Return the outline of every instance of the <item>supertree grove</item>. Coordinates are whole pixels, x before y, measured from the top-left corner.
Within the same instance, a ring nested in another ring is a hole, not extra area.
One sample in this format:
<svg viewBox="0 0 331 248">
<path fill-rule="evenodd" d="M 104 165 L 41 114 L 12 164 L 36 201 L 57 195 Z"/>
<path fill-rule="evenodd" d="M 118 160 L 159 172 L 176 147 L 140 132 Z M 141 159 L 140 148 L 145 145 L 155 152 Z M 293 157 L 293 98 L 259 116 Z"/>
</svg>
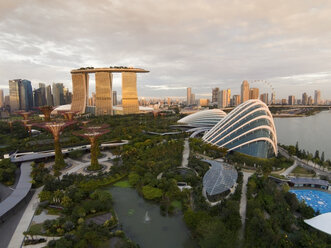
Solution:
<svg viewBox="0 0 331 248">
<path fill-rule="evenodd" d="M 60 139 L 59 141 L 61 131 L 63 131 L 66 127 L 75 123 L 74 121 L 69 121 L 65 122 L 53 122 L 35 123 L 31 125 L 36 126 L 47 130 L 52 133 L 54 140 L 55 161 L 55 165 L 54 169 L 56 170 L 60 170 L 64 168 L 65 164 L 60 144 Z"/>
</svg>

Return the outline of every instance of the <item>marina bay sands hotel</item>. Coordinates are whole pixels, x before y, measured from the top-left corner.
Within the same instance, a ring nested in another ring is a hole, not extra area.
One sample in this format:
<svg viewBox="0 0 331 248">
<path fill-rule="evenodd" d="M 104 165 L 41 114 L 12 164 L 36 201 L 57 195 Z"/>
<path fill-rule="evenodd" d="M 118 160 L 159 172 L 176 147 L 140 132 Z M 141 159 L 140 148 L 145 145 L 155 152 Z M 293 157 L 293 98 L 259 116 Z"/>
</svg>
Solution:
<svg viewBox="0 0 331 248">
<path fill-rule="evenodd" d="M 71 71 L 72 78 L 73 98 L 72 97 L 71 111 L 83 113 L 87 113 L 87 108 L 89 92 L 89 73 L 95 73 L 96 92 L 95 107 L 95 115 L 113 115 L 112 86 L 113 77 L 112 73 L 122 73 L 122 100 L 123 114 L 133 114 L 139 112 L 137 89 L 137 78 L 136 73 L 148 73 L 149 71 L 137 68 L 127 67 L 121 67 L 99 68 L 88 67 L 86 68 L 76 69 Z"/>
</svg>

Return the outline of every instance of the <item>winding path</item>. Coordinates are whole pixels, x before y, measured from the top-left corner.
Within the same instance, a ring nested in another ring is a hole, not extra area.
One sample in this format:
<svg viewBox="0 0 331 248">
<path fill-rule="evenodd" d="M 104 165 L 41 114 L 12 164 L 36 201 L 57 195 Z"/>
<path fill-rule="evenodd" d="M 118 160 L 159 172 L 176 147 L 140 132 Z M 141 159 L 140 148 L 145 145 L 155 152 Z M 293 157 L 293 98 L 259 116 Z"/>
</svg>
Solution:
<svg viewBox="0 0 331 248">
<path fill-rule="evenodd" d="M 183 154 L 182 163 L 180 167 L 178 168 L 188 168 L 188 160 L 190 152 L 189 143 L 188 138 L 186 138 L 184 142 L 184 147 Z"/>
</svg>

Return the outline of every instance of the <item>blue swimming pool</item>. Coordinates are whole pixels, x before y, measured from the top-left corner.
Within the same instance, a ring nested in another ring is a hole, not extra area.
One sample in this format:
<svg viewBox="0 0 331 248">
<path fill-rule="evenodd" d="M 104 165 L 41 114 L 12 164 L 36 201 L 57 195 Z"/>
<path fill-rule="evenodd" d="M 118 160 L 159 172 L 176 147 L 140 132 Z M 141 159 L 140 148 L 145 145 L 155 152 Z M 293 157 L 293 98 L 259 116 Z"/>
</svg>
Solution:
<svg viewBox="0 0 331 248">
<path fill-rule="evenodd" d="M 294 193 L 300 201 L 304 200 L 307 205 L 311 207 L 316 211 L 319 211 L 321 214 L 331 212 L 331 193 L 329 193 L 321 191 L 308 189 L 293 189 L 289 191 L 293 193 Z"/>
</svg>

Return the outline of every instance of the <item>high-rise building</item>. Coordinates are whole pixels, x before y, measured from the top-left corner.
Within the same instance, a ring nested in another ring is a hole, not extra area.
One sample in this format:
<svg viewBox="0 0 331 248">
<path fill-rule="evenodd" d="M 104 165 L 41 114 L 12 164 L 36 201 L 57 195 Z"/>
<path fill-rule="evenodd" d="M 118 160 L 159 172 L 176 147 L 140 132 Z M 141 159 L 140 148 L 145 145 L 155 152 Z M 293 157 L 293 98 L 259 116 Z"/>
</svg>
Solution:
<svg viewBox="0 0 331 248">
<path fill-rule="evenodd" d="M 10 106 L 10 96 L 8 95 L 7 94 L 4 98 L 4 104 L 5 108 L 11 107 Z"/>
<path fill-rule="evenodd" d="M 114 91 L 112 92 L 113 96 L 113 100 L 112 98 L 113 102 L 113 106 L 116 106 L 117 104 L 117 91 Z"/>
<path fill-rule="evenodd" d="M 59 106 L 64 104 L 64 88 L 62 83 L 53 83 L 53 98 L 54 106 Z"/>
<path fill-rule="evenodd" d="M 313 105 L 314 101 L 312 97 L 310 95 L 308 98 L 308 105 Z"/>
<path fill-rule="evenodd" d="M 241 103 L 240 99 L 241 101 L 240 96 L 241 95 L 233 95 L 233 99 L 232 102 L 233 106 L 237 106 Z"/>
<path fill-rule="evenodd" d="M 275 95 L 274 91 L 271 95 L 271 104 L 275 104 L 276 102 Z"/>
<path fill-rule="evenodd" d="M 314 99 L 314 104 L 317 105 L 321 104 L 321 91 L 319 90 L 315 90 L 314 94 L 315 92 Z"/>
<path fill-rule="evenodd" d="M 31 83 L 29 80 L 20 80 L 20 92 L 19 96 L 20 102 L 20 109 L 28 111 L 28 110 L 32 109 L 33 105 L 33 95 Z"/>
<path fill-rule="evenodd" d="M 221 90 L 219 93 L 219 101 L 218 106 L 219 108 L 223 108 L 227 107 L 227 90 Z"/>
<path fill-rule="evenodd" d="M 49 84 L 46 88 L 46 105 L 51 106 L 53 106 L 54 105 L 52 92 L 51 91 L 51 87 Z"/>
<path fill-rule="evenodd" d="M 46 87 L 44 83 L 39 83 L 39 87 L 41 90 L 40 89 L 41 95 L 42 106 L 43 106 L 47 105 L 46 94 Z"/>
<path fill-rule="evenodd" d="M 268 105 L 268 93 L 265 93 L 260 95 L 260 100 L 266 104 Z"/>
<path fill-rule="evenodd" d="M 191 105 L 192 103 L 191 95 L 192 96 L 191 88 L 187 88 L 187 105 Z"/>
<path fill-rule="evenodd" d="M 209 105 L 209 99 L 200 99 L 199 102 L 200 102 L 200 106 L 205 107 Z"/>
<path fill-rule="evenodd" d="M 10 108 L 11 112 L 15 111 L 20 109 L 20 88 L 21 80 L 17 79 L 15 80 L 9 80 L 9 92 Z"/>
<path fill-rule="evenodd" d="M 295 105 L 296 101 L 295 100 L 295 96 L 291 95 L 288 97 L 288 105 Z"/>
<path fill-rule="evenodd" d="M 213 88 L 212 91 L 212 103 L 218 103 L 219 89 L 220 88 Z"/>
<path fill-rule="evenodd" d="M 227 106 L 230 106 L 231 100 L 231 89 L 227 89 L 226 92 L 227 90 Z"/>
<path fill-rule="evenodd" d="M 286 99 L 282 99 L 281 102 L 282 105 L 287 105 L 287 100 Z"/>
<path fill-rule="evenodd" d="M 250 92 L 249 99 L 258 99 L 259 97 L 259 88 L 250 88 L 249 94 Z"/>
<path fill-rule="evenodd" d="M 195 95 L 196 94 L 192 93 L 191 96 L 190 102 L 191 100 L 190 104 L 192 105 L 196 104 Z"/>
<path fill-rule="evenodd" d="M 34 106 L 39 107 L 39 106 L 43 106 L 44 105 L 42 99 L 42 88 L 37 88 L 39 89 L 35 89 L 33 92 L 34 96 Z"/>
<path fill-rule="evenodd" d="M 4 93 L 2 89 L 0 89 L 0 108 L 4 106 Z"/>
<path fill-rule="evenodd" d="M 242 82 L 241 89 L 241 101 L 242 103 L 248 100 L 249 100 L 249 92 L 250 94 L 249 88 L 249 84 L 247 80 L 245 80 Z"/>
<path fill-rule="evenodd" d="M 302 99 L 302 105 L 308 105 L 308 96 L 306 92 L 304 94 L 303 92 Z"/>
</svg>

